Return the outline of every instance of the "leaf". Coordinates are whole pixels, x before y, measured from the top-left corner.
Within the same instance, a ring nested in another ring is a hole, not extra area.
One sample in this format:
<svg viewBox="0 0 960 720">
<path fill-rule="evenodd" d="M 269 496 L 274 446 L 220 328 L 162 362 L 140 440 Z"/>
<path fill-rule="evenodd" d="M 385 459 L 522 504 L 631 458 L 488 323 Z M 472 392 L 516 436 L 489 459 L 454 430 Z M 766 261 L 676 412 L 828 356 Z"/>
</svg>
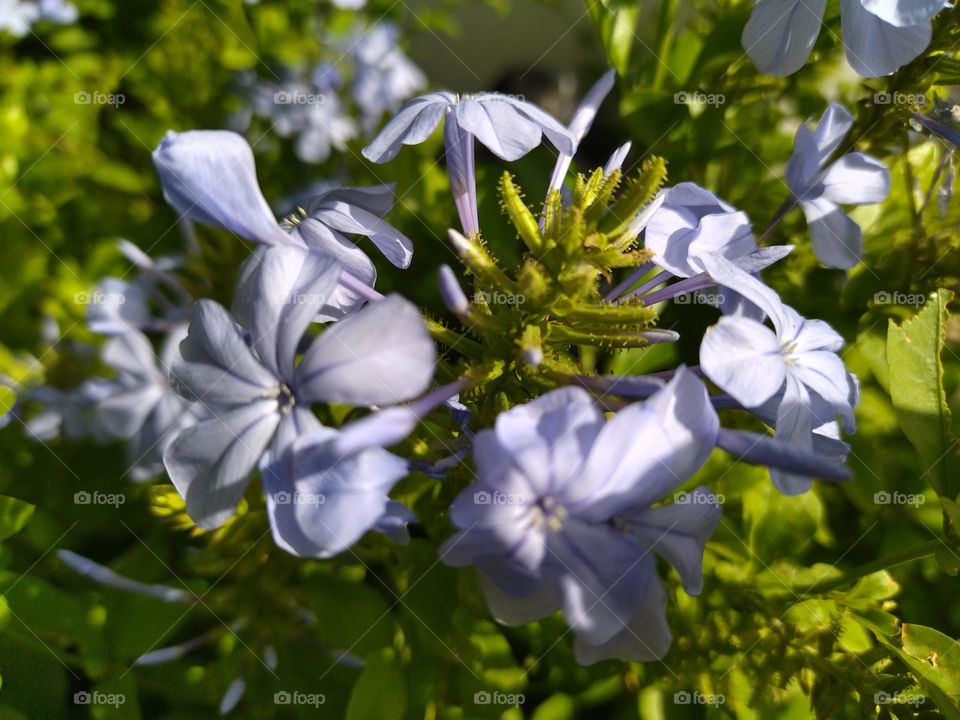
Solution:
<svg viewBox="0 0 960 720">
<path fill-rule="evenodd" d="M 635 30 L 639 16 L 640 4 L 635 2 L 626 2 L 622 0 L 601 0 L 587 3 L 588 9 L 599 32 L 609 65 L 621 76 L 626 73 L 635 37 Z"/>
<path fill-rule="evenodd" d="M 384 654 L 370 659 L 364 668 L 351 694 L 346 715 L 347 720 L 401 720 L 407 716 L 407 689 L 403 672 L 396 661 Z"/>
<path fill-rule="evenodd" d="M 34 506 L 18 499 L 6 496 L 0 496 L 0 541 L 4 540 L 20 531 L 31 516 L 35 508 Z"/>
<path fill-rule="evenodd" d="M 949 317 L 947 305 L 954 295 L 949 290 L 941 290 L 929 297 L 925 308 L 913 318 L 898 326 L 891 320 L 888 328 L 887 349 L 891 398 L 904 433 L 916 449 L 923 467 L 921 477 L 929 473 L 931 483 L 939 495 L 955 500 L 960 489 L 960 464 L 953 449 L 954 441 L 951 435 L 951 416 L 943 385 L 944 370 L 940 357 L 945 338 L 945 328 Z"/>
<path fill-rule="evenodd" d="M 903 650 L 925 666 L 925 676 L 950 695 L 955 702 L 960 701 L 960 643 L 932 628 L 913 624 L 903 624 L 901 638 Z"/>
</svg>

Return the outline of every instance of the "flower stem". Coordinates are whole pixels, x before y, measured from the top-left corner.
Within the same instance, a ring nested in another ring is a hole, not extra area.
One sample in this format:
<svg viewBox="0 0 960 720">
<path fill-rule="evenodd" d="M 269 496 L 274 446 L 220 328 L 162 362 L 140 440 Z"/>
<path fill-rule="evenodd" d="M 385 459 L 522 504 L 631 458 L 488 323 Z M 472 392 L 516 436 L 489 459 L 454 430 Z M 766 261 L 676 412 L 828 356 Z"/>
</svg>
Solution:
<svg viewBox="0 0 960 720">
<path fill-rule="evenodd" d="M 851 582 L 874 573 L 902 564 L 933 555 L 942 540 L 936 539 L 898 552 L 865 564 L 843 573 L 840 577 L 828 579 L 807 586 L 794 586 L 793 591 L 799 595 L 805 595 L 822 594 L 836 589 Z"/>
</svg>

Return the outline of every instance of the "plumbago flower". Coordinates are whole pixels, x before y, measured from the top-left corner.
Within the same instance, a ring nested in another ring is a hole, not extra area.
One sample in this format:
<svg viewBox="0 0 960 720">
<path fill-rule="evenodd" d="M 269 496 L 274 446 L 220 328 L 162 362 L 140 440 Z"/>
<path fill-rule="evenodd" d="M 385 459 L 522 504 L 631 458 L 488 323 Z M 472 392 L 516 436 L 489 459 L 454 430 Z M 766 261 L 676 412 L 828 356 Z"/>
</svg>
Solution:
<svg viewBox="0 0 960 720">
<path fill-rule="evenodd" d="M 724 316 L 705 335 L 700 348 L 701 367 L 708 378 L 746 408 L 758 408 L 776 416 L 776 437 L 805 450 L 813 450 L 814 430 L 840 416 L 850 432 L 855 429 L 854 410 L 858 394 L 856 379 L 845 367 L 838 353 L 844 343 L 843 338 L 822 321 L 805 319 L 783 303 L 774 291 L 721 256 L 705 256 L 703 260 L 711 277 L 720 285 L 736 291 L 765 312 L 774 326 L 773 330 L 753 318 Z M 788 473 L 774 473 L 774 481 L 785 494 L 798 494 L 810 488 L 810 478 Z"/>
<path fill-rule="evenodd" d="M 857 264 L 863 256 L 862 228 L 837 205 L 842 204 L 856 205 L 880 203 L 889 195 L 891 183 L 890 172 L 882 162 L 866 154 L 857 152 L 844 155 L 833 162 L 828 162 L 852 128 L 853 118 L 846 109 L 832 102 L 815 129 L 803 125 L 798 129 L 793 152 L 786 169 L 786 180 L 793 194 L 793 201 L 801 206 L 809 226 L 814 250 L 817 256 L 826 266 L 847 269 Z"/>
<path fill-rule="evenodd" d="M 949 4 L 943 0 L 841 0 L 842 31 L 847 60 L 859 75 L 869 78 L 890 75 L 920 55 L 931 42 L 931 19 Z M 802 67 L 813 48 L 822 25 L 827 0 L 759 0 L 742 34 L 742 43 L 747 53 L 762 72 L 775 75 L 790 75 Z"/>
<path fill-rule="evenodd" d="M 660 659 L 672 641 L 665 614 L 666 592 L 656 573 L 655 552 L 676 568 L 688 593 L 700 593 L 702 549 L 722 516 L 717 500 L 705 487 L 694 490 L 695 503 L 650 507 L 680 487 L 708 459 L 719 424 L 702 383 L 688 371 L 681 370 L 670 383 L 645 402 L 628 405 L 607 422 L 588 392 L 578 388 L 559 389 L 500 414 L 493 429 L 478 433 L 473 451 L 479 479 L 459 495 L 451 507 L 451 519 L 460 530 L 439 551 L 444 562 L 456 566 L 475 565 L 481 574 L 483 589 L 495 618 L 506 624 L 525 624 L 561 610 L 576 635 L 575 649 L 579 662 L 590 663 L 612 656 L 631 661 Z"/>
<path fill-rule="evenodd" d="M 330 191 L 318 197 L 306 208 L 282 225 L 277 222 L 259 188 L 252 149 L 242 136 L 228 131 L 192 131 L 177 133 L 170 131 L 152 155 L 167 200 L 181 216 L 228 231 L 265 246 L 293 246 L 307 248 L 342 265 L 338 289 L 328 297 L 325 312 L 328 316 L 339 316 L 371 296 L 369 289 L 375 284 L 376 271 L 372 262 L 346 235 L 359 235 L 369 238 L 395 266 L 406 268 L 412 259 L 412 241 L 382 219 L 392 204 L 390 187 L 350 188 Z"/>
<path fill-rule="evenodd" d="M 415 145 L 427 140 L 443 118 L 445 151 L 451 188 L 464 232 L 467 236 L 480 232 L 477 212 L 474 139 L 478 140 L 502 160 L 515 161 L 539 145 L 544 134 L 562 154 L 573 156 L 577 143 L 572 133 L 551 116 L 536 106 L 511 96 L 497 93 L 482 93 L 471 95 L 457 95 L 443 90 L 409 100 L 363 151 L 363 155 L 373 162 L 382 163 L 392 160 L 403 145 Z"/>
<path fill-rule="evenodd" d="M 280 246 L 266 250 L 252 280 L 239 287 L 237 302 L 248 320 L 246 328 L 239 325 L 220 304 L 202 299 L 195 308 L 187 339 L 181 345 L 182 362 L 171 371 L 185 396 L 203 403 L 213 417 L 176 438 L 164 454 L 164 463 L 192 518 L 201 528 L 216 528 L 228 519 L 244 493 L 252 471 L 262 459 L 283 458 L 292 444 L 304 452 L 297 460 L 297 471 L 313 477 L 327 460 L 336 464 L 338 456 L 322 445 L 335 431 L 323 428 L 309 407 L 317 402 L 369 406 L 389 405 L 415 397 L 428 386 L 433 376 L 435 349 L 417 308 L 395 294 L 366 307 L 330 327 L 310 343 L 298 364 L 296 359 L 304 334 L 337 286 L 340 269 L 335 263 L 303 248 Z M 293 480 L 297 473 L 265 473 L 264 486 L 273 499 L 268 504 L 271 526 L 280 545 L 293 551 L 311 542 L 314 555 L 343 549 L 333 541 L 347 533 L 321 537 L 316 533 L 326 521 L 337 527 L 342 520 L 361 534 L 381 518 L 359 513 L 336 519 L 338 503 L 325 506 L 322 496 L 306 495 L 304 502 L 311 505 L 310 523 L 295 527 L 306 539 L 291 537 L 293 530 L 278 493 L 297 493 L 296 483 L 280 484 L 279 479 Z M 364 455 L 375 432 L 367 434 L 367 444 L 355 441 L 330 482 L 356 483 L 352 490 L 375 492 L 384 515 L 387 489 L 402 475 L 399 461 L 376 450 Z M 378 475 L 373 485 L 362 479 L 368 471 Z M 315 442 L 321 442 L 321 451 L 312 452 Z"/>
<path fill-rule="evenodd" d="M 180 325 L 167 334 L 158 358 L 149 339 L 138 330 L 129 330 L 110 339 L 103 347 L 102 361 L 117 372 L 109 395 L 98 401 L 94 417 L 94 435 L 102 440 L 125 440 L 132 464 L 129 472 L 133 480 L 142 481 L 157 475 L 163 471 L 162 455 L 175 437 L 205 416 L 202 404 L 192 403 L 173 390 L 169 383 L 169 371 L 179 357 L 179 346 L 188 331 L 186 325 Z"/>
</svg>

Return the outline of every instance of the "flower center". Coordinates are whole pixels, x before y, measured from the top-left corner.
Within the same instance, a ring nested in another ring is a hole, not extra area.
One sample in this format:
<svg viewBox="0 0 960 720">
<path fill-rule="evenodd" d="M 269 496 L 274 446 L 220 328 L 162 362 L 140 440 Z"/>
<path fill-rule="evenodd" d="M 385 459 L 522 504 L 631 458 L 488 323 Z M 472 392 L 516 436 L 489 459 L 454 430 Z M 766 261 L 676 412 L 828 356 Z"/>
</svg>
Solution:
<svg viewBox="0 0 960 720">
<path fill-rule="evenodd" d="M 281 384 L 278 390 L 277 399 L 279 411 L 281 415 L 286 415 L 292 410 L 296 403 L 293 391 L 285 384 Z"/>
</svg>

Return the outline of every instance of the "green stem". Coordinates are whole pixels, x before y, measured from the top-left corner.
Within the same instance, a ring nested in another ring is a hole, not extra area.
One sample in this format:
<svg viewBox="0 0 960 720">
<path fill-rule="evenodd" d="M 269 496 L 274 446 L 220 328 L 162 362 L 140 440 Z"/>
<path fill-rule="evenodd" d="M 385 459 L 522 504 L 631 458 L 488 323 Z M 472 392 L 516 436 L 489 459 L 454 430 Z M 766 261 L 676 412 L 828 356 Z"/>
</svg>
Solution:
<svg viewBox="0 0 960 720">
<path fill-rule="evenodd" d="M 660 59 L 656 64 L 652 86 L 655 90 L 662 88 L 665 80 L 665 74 L 669 69 L 667 65 L 671 53 L 675 35 L 675 18 L 679 5 L 679 0 L 662 0 L 660 14 L 658 19 L 657 40 L 657 50 L 656 57 Z"/>
<path fill-rule="evenodd" d="M 482 346 L 474 341 L 444 326 L 438 322 L 430 318 L 425 318 L 428 330 L 433 338 L 437 341 L 442 343 L 450 348 L 455 349 L 470 358 L 476 360 L 481 358 L 483 350 Z"/>
<path fill-rule="evenodd" d="M 836 589 L 861 578 L 892 567 L 933 555 L 941 543 L 940 539 L 936 539 L 901 551 L 865 564 L 844 573 L 839 577 L 825 580 L 806 586 L 794 586 L 793 591 L 799 595 L 805 595 L 822 594 Z"/>
</svg>

